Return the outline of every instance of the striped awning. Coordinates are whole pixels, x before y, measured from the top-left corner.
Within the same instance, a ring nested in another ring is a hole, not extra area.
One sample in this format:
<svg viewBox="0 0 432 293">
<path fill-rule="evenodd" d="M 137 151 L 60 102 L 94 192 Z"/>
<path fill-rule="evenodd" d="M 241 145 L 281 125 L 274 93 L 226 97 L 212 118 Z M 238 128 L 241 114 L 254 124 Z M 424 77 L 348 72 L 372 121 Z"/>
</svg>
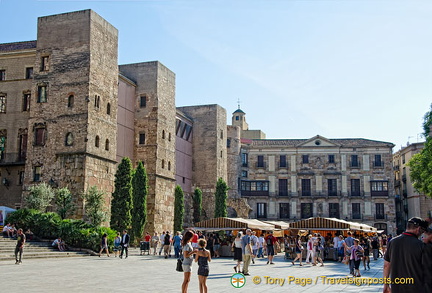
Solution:
<svg viewBox="0 0 432 293">
<path fill-rule="evenodd" d="M 326 218 L 319 217 L 315 218 L 311 218 L 303 220 L 290 224 L 290 229 L 296 229 L 319 230 L 356 230 L 366 232 L 375 232 L 378 230 L 371 226 L 364 224 L 355 222 L 351 222 L 339 219 L 333 218 Z"/>
<path fill-rule="evenodd" d="M 289 229 L 290 225 L 291 224 L 283 221 L 262 221 L 264 222 L 275 226 L 275 228 L 285 230 Z"/>
<path fill-rule="evenodd" d="M 201 228 L 200 230 L 206 229 L 211 230 L 240 230 L 244 229 L 265 230 L 274 230 L 275 226 L 270 224 L 259 221 L 260 220 L 252 219 L 234 218 L 218 217 L 220 218 L 215 218 L 199 222 L 195 224 L 195 228 Z"/>
</svg>

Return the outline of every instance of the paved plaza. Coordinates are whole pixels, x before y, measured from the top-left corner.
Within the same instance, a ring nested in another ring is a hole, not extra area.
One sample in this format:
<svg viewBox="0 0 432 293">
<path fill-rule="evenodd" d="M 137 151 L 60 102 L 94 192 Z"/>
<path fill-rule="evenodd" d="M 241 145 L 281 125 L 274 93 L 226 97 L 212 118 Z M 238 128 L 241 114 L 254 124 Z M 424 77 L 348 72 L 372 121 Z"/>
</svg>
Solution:
<svg viewBox="0 0 432 293">
<path fill-rule="evenodd" d="M 48 259 L 25 259 L 25 251 L 22 265 L 15 265 L 13 260 L 0 262 L 1 287 L 7 292 L 141 292 L 180 292 L 183 274 L 175 271 L 176 260 L 172 258 L 165 259 L 159 256 L 139 256 L 139 249 L 131 249 L 129 257 L 125 259 L 104 256 L 100 258 L 95 256 L 83 257 Z M 275 258 L 275 265 L 266 265 L 266 259 L 259 259 L 250 266 L 250 276 L 246 276 L 246 282 L 242 288 L 236 288 L 231 285 L 235 262 L 230 258 L 215 258 L 210 264 L 210 275 L 207 282 L 209 292 L 264 292 L 270 290 L 274 292 L 282 291 L 309 292 L 382 292 L 382 285 L 362 285 L 348 284 L 354 280 L 348 277 L 348 266 L 343 264 L 331 261 L 326 262 L 324 267 L 305 265 L 301 267 L 297 264 L 293 267 L 290 261 L 284 260 L 283 254 L 278 254 Z M 371 271 L 364 271 L 361 264 L 362 278 L 356 278 L 366 281 L 382 277 L 383 259 L 371 262 Z M 188 292 L 198 292 L 198 279 L 196 274 L 198 266 L 194 263 L 192 276 Z"/>
</svg>

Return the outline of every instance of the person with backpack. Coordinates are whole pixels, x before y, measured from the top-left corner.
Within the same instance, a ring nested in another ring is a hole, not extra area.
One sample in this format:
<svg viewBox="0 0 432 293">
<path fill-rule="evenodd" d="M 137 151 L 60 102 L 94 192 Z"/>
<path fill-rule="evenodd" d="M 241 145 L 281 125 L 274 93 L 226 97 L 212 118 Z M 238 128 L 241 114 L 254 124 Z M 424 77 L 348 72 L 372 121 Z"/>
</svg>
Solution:
<svg viewBox="0 0 432 293">
<path fill-rule="evenodd" d="M 268 259 L 267 264 L 274 264 L 273 261 L 274 256 L 275 252 L 274 248 L 275 244 L 276 246 L 278 245 L 277 238 L 273 236 L 273 232 L 271 230 L 268 235 L 265 238 L 265 243 L 264 241 L 267 251 Z"/>
<path fill-rule="evenodd" d="M 257 257 L 258 249 L 258 238 L 255 231 L 252 232 L 251 241 L 252 249 L 253 253 L 252 255 L 252 259 L 251 259 L 253 264 L 255 264 L 255 257 Z"/>
</svg>

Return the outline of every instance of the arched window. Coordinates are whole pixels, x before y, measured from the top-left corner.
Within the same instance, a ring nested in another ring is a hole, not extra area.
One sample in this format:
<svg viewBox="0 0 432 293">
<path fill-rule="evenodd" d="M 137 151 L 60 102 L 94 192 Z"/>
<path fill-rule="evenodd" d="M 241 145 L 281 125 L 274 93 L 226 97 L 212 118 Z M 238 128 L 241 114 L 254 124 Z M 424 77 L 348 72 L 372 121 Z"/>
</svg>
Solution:
<svg viewBox="0 0 432 293">
<path fill-rule="evenodd" d="M 69 95 L 68 100 L 68 108 L 72 108 L 74 105 L 74 95 Z"/>
<path fill-rule="evenodd" d="M 111 109 L 110 103 L 108 103 L 107 106 L 107 115 L 110 115 Z"/>
<path fill-rule="evenodd" d="M 162 168 L 166 167 L 165 166 L 165 162 L 166 161 L 162 160 Z"/>
<path fill-rule="evenodd" d="M 99 147 L 100 141 L 100 140 L 99 136 L 96 136 L 95 141 L 95 147 Z"/>
<path fill-rule="evenodd" d="M 107 150 L 109 150 L 109 141 L 110 140 L 106 139 L 105 144 L 105 150 L 109 151 Z"/>
<path fill-rule="evenodd" d="M 165 131 L 163 129 L 162 134 L 162 139 L 165 139 Z"/>
<path fill-rule="evenodd" d="M 65 145 L 67 146 L 71 146 L 73 145 L 74 137 L 73 139 L 73 134 L 70 132 L 66 134 L 65 141 Z"/>
</svg>

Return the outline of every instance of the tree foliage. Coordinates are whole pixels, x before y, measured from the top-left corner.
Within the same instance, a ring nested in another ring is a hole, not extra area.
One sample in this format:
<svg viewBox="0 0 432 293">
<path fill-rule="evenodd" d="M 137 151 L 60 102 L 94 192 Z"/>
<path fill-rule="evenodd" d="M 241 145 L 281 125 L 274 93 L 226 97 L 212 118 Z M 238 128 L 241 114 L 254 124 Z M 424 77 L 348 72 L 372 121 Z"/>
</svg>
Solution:
<svg viewBox="0 0 432 293">
<path fill-rule="evenodd" d="M 55 204 L 57 213 L 60 215 L 61 219 L 65 219 L 68 216 L 74 213 L 76 207 L 73 201 L 73 198 L 71 193 L 67 187 L 62 188 L 53 190 L 55 194 L 54 199 Z"/>
<path fill-rule="evenodd" d="M 107 213 L 104 208 L 105 204 L 104 199 L 104 192 L 99 190 L 96 186 L 91 186 L 86 192 L 81 195 L 84 200 L 85 215 L 88 222 L 95 226 L 100 226 L 103 221 L 107 220 Z"/>
<path fill-rule="evenodd" d="M 184 206 L 184 194 L 182 189 L 178 184 L 175 189 L 174 213 L 174 230 L 172 231 L 182 231 L 183 229 Z"/>
<path fill-rule="evenodd" d="M 37 210 L 41 212 L 46 212 L 47 207 L 51 205 L 51 202 L 54 197 L 54 193 L 53 189 L 49 185 L 45 183 L 40 183 L 42 184 L 35 185 L 30 187 L 29 192 L 26 198 L 26 204 L 27 208 Z"/>
<path fill-rule="evenodd" d="M 221 178 L 219 178 L 216 185 L 215 200 L 215 213 L 214 217 L 216 218 L 221 217 L 226 217 L 227 215 L 227 202 L 226 204 L 227 199 L 227 195 L 228 187 L 225 181 Z"/>
<path fill-rule="evenodd" d="M 201 189 L 197 188 L 196 188 L 194 192 L 193 203 L 193 222 L 196 223 L 201 221 L 202 209 L 202 193 Z"/>
<path fill-rule="evenodd" d="M 137 167 L 134 173 L 132 184 L 133 188 L 133 199 L 132 222 L 132 241 L 141 239 L 143 235 L 145 225 L 147 216 L 147 205 L 148 183 L 148 179 L 147 175 L 146 170 L 142 162 L 139 162 Z"/>
<path fill-rule="evenodd" d="M 115 177 L 115 189 L 112 195 L 111 210 L 111 217 L 110 224 L 111 228 L 115 230 L 120 231 L 124 229 L 129 229 L 131 226 L 131 213 L 133 205 L 132 198 L 132 164 L 129 158 L 124 157 L 118 167 Z"/>
<path fill-rule="evenodd" d="M 423 124 L 424 134 L 426 138 L 425 146 L 420 153 L 414 155 L 409 162 L 408 165 L 410 168 L 410 174 L 411 180 L 415 189 L 420 192 L 432 198 L 432 137 L 429 135 L 430 127 L 432 124 L 432 104 L 431 106 L 431 110 L 425 114 Z"/>
<path fill-rule="evenodd" d="M 430 111 L 425 114 L 423 120 L 424 118 L 423 127 L 423 134 L 426 139 L 429 135 L 431 130 L 430 127 L 432 124 L 432 105 L 431 103 L 430 110 Z"/>
</svg>

